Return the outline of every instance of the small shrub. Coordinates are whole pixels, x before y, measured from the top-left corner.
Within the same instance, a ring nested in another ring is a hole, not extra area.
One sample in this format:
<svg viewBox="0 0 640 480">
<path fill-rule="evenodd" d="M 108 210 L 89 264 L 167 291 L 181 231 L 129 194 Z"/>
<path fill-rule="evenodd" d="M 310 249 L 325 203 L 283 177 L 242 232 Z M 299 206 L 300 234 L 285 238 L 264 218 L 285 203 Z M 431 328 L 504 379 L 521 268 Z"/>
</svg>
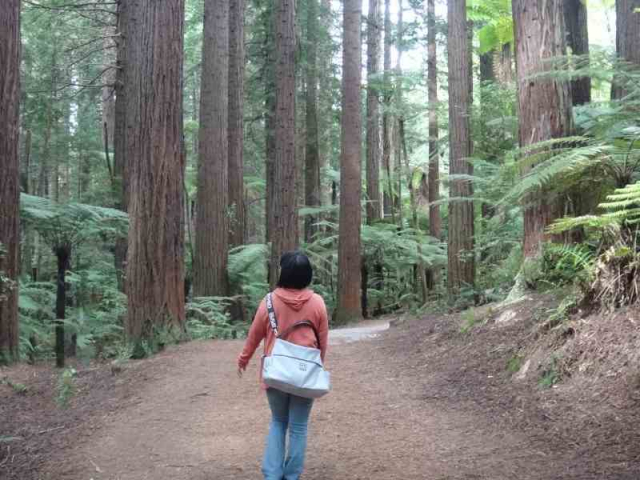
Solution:
<svg viewBox="0 0 640 480">
<path fill-rule="evenodd" d="M 550 388 L 555 385 L 560 381 L 561 377 L 558 366 L 558 358 L 554 355 L 549 362 L 542 372 L 538 383 L 540 387 L 545 388 Z"/>
<path fill-rule="evenodd" d="M 27 393 L 28 392 L 28 388 L 25 384 L 13 382 L 9 379 L 4 379 L 0 381 L 0 384 L 5 384 L 11 388 L 15 393 L 19 395 L 23 395 Z"/>
<path fill-rule="evenodd" d="M 479 319 L 477 318 L 475 309 L 468 309 L 461 314 L 461 318 L 463 323 L 459 331 L 464 334 L 468 333 L 478 322 Z"/>
<path fill-rule="evenodd" d="M 512 374 L 514 374 L 521 370 L 523 358 L 520 354 L 515 353 L 508 361 L 507 364 L 507 371 Z"/>
<path fill-rule="evenodd" d="M 77 375 L 77 371 L 73 368 L 66 368 L 60 375 L 57 386 L 56 404 L 61 408 L 68 408 L 71 398 L 75 395 L 76 391 L 75 379 Z"/>
<path fill-rule="evenodd" d="M 549 316 L 542 324 L 541 329 L 545 331 L 551 330 L 567 321 L 576 310 L 578 302 L 578 296 L 575 294 L 571 294 L 563 299 L 558 307 L 554 309 L 548 310 Z"/>
</svg>

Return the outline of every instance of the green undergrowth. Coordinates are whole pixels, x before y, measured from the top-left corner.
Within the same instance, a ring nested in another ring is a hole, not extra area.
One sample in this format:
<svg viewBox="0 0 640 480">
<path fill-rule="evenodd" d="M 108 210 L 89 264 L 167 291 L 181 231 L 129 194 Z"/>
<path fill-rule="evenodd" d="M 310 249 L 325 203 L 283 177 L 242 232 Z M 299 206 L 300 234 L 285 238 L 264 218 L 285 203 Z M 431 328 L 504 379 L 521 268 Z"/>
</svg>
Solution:
<svg viewBox="0 0 640 480">
<path fill-rule="evenodd" d="M 74 368 L 68 368 L 63 370 L 59 376 L 56 388 L 56 403 L 58 407 L 64 409 L 68 408 L 72 399 L 76 393 L 77 389 L 75 381 L 77 376 L 77 370 Z"/>
</svg>

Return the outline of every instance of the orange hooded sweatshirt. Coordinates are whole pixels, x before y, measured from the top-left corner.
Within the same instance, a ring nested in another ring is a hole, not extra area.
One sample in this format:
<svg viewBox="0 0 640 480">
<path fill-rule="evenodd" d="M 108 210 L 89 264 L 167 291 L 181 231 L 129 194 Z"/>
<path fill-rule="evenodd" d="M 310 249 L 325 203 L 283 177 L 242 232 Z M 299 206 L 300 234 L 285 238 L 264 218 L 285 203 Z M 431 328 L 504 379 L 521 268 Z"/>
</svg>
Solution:
<svg viewBox="0 0 640 480">
<path fill-rule="evenodd" d="M 277 319 L 279 332 L 283 332 L 297 321 L 310 320 L 317 328 L 321 344 L 319 346 L 314 333 L 310 327 L 302 327 L 294 329 L 285 340 L 298 345 L 320 349 L 323 362 L 326 354 L 328 338 L 328 319 L 325 304 L 322 298 L 309 289 L 300 290 L 277 288 L 273 293 L 273 306 Z M 245 370 L 256 349 L 264 338 L 264 355 L 270 355 L 276 338 L 268 320 L 268 312 L 264 298 L 260 304 L 251 326 L 242 352 L 238 358 L 238 368 Z M 267 387 L 262 383 L 263 388 Z"/>
</svg>

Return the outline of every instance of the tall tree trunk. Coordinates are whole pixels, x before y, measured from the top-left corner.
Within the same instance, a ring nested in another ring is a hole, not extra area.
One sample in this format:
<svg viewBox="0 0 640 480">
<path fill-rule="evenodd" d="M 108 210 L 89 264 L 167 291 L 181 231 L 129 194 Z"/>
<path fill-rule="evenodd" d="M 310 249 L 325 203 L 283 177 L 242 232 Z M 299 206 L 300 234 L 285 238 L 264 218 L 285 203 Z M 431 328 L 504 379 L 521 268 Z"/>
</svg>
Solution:
<svg viewBox="0 0 640 480">
<path fill-rule="evenodd" d="M 494 58 L 495 60 L 495 56 L 493 51 L 480 55 L 480 79 L 481 83 L 490 82 L 495 82 L 496 80 Z"/>
<path fill-rule="evenodd" d="M 572 55 L 584 56 L 588 56 L 590 52 L 589 45 L 587 6 L 585 0 L 564 0 L 564 17 L 567 34 L 567 44 L 571 49 Z M 591 102 L 591 79 L 588 75 L 580 78 L 573 80 L 571 84 L 571 90 L 573 105 L 582 105 Z M 578 66 L 583 68 L 585 65 L 583 60 Z"/>
<path fill-rule="evenodd" d="M 127 21 L 126 0 L 119 0 L 117 7 L 117 26 L 118 34 L 116 38 L 117 52 L 117 68 L 114 86 L 114 123 L 113 128 L 114 170 L 116 207 L 123 211 L 128 212 L 128 171 L 126 159 L 127 107 L 125 94 L 126 74 L 127 70 L 126 53 Z M 128 246 L 126 237 L 116 238 L 114 260 L 118 286 L 120 290 L 124 292 L 125 288 L 124 276 Z M 84 159 L 83 166 L 87 164 L 88 160 Z M 88 176 L 81 175 L 88 181 Z"/>
<path fill-rule="evenodd" d="M 369 0 L 369 9 L 367 27 L 367 112 L 366 139 L 366 167 L 367 189 L 367 223 L 370 225 L 382 219 L 382 200 L 380 190 L 380 93 L 378 86 L 379 82 L 378 78 L 380 67 L 381 23 L 382 19 L 379 0 Z"/>
<path fill-rule="evenodd" d="M 275 127 L 275 145 L 274 186 L 273 196 L 274 228 L 271 233 L 271 256 L 270 283 L 273 288 L 277 282 L 279 259 L 284 252 L 296 249 L 298 245 L 298 218 L 296 200 L 295 121 L 295 95 L 296 91 L 295 66 L 296 39 L 295 32 L 295 0 L 278 0 L 276 16 L 276 92 Z"/>
<path fill-rule="evenodd" d="M 342 115 L 340 206 L 338 261 L 338 302 L 334 321 L 340 324 L 361 317 L 360 291 L 361 279 L 361 260 L 360 243 L 361 221 L 361 158 L 362 146 L 361 137 L 362 133 L 361 92 L 361 27 L 362 5 L 361 0 L 344 0 L 343 48 Z"/>
<path fill-rule="evenodd" d="M 65 202 L 69 202 L 71 199 L 71 142 L 73 137 L 72 130 L 72 116 L 71 105 L 68 105 L 67 108 L 65 120 L 65 141 L 63 153 L 64 163 L 64 185 L 63 194 Z"/>
<path fill-rule="evenodd" d="M 491 51 L 480 55 L 480 98 L 481 116 L 483 120 L 480 126 L 481 135 L 484 137 L 488 135 L 487 124 L 491 119 L 488 110 L 492 107 L 487 103 L 491 101 L 490 97 L 487 102 L 486 93 L 487 89 L 491 88 L 497 82 L 496 71 L 496 64 L 497 52 Z M 487 203 L 482 203 L 481 208 L 481 214 L 483 219 L 488 219 L 492 217 L 493 210 L 491 204 Z M 496 161 L 496 156 L 492 155 L 486 160 Z"/>
<path fill-rule="evenodd" d="M 117 80 L 117 70 L 113 67 L 117 60 L 117 40 L 115 36 L 117 33 L 117 27 L 110 26 L 103 29 L 104 33 L 103 46 L 104 50 L 103 55 L 103 69 L 105 69 L 105 74 L 103 78 L 104 85 L 101 92 L 102 114 L 102 124 L 106 125 L 107 137 L 107 143 L 109 146 L 113 145 L 115 129 L 115 84 Z"/>
<path fill-rule="evenodd" d="M 264 63 L 265 111 L 265 147 L 266 171 L 265 234 L 265 243 L 270 244 L 275 230 L 275 213 L 274 206 L 276 189 L 274 185 L 275 181 L 276 148 L 275 133 L 276 100 L 275 95 L 275 63 L 276 59 L 275 44 L 275 37 L 276 7 L 269 2 L 264 27 L 266 32 L 264 49 L 266 56 Z M 278 263 L 273 263 L 269 252 L 268 269 L 268 282 L 277 276 Z"/>
<path fill-rule="evenodd" d="M 392 37 L 392 28 L 390 6 L 390 0 L 385 0 L 384 33 L 383 90 L 383 101 L 384 109 L 382 119 L 383 151 L 382 156 L 382 165 L 386 179 L 383 197 L 383 207 L 384 217 L 389 216 L 393 217 L 395 223 L 395 217 L 393 203 L 393 186 L 391 162 L 391 152 L 392 148 L 391 135 L 392 121 L 390 111 L 390 106 L 392 97 L 391 74 L 391 47 L 393 42 Z"/>
<path fill-rule="evenodd" d="M 274 209 L 274 200 L 275 190 L 274 186 L 275 178 L 275 98 L 271 90 L 267 90 L 267 95 L 265 101 L 265 141 L 266 177 L 265 228 L 265 243 L 271 243 L 274 229 L 275 214 Z M 271 257 L 269 260 L 269 279 L 272 276 L 270 272 L 272 268 L 278 269 L 277 264 L 271 265 Z M 273 86 L 275 79 L 271 73 L 267 73 L 272 81 L 267 80 L 266 84 Z"/>
<path fill-rule="evenodd" d="M 296 199 L 295 203 L 298 207 L 306 205 L 306 191 L 305 187 L 307 174 L 306 167 L 307 135 L 307 92 L 306 79 L 306 67 L 304 74 L 300 74 L 298 66 L 296 66 L 295 134 L 295 152 L 294 156 L 296 163 L 295 169 L 296 171 Z M 312 226 L 308 217 L 302 217 L 298 216 L 298 231 L 302 233 L 304 239 L 306 239 L 306 228 Z M 299 25 L 296 25 L 296 39 L 301 39 L 301 42 L 305 42 L 301 31 Z M 309 172 L 315 181 L 315 173 Z M 312 190 L 317 187 L 312 185 L 309 186 Z"/>
<path fill-rule="evenodd" d="M 629 68 L 636 70 L 640 67 L 640 9 L 640 0 L 616 0 L 616 49 L 618 59 L 629 64 Z M 637 82 L 636 78 L 630 79 L 626 79 L 619 77 L 614 79 L 612 86 L 612 99 L 619 100 L 630 94 L 626 82 Z"/>
<path fill-rule="evenodd" d="M 421 235 L 418 214 L 418 198 L 419 192 L 417 192 L 413 185 L 413 172 L 410 165 L 406 139 L 404 118 L 399 118 L 399 136 L 401 144 L 401 151 L 404 158 L 407 184 L 410 195 L 411 213 L 411 227 L 415 230 L 417 235 Z M 425 264 L 422 260 L 422 248 L 419 242 L 417 246 L 417 251 L 419 258 L 418 262 L 415 266 L 416 277 L 415 280 L 415 289 L 420 292 L 423 304 L 426 304 L 428 297 L 428 287 Z"/>
<path fill-rule="evenodd" d="M 67 296 L 66 271 L 68 270 L 71 253 L 71 246 L 67 244 L 55 246 L 54 250 L 57 260 L 57 284 L 56 303 L 55 338 L 56 366 L 63 369 L 65 365 L 65 327 Z"/>
<path fill-rule="evenodd" d="M 49 196 L 51 191 L 50 187 L 51 175 L 52 153 L 51 142 L 54 125 L 56 121 L 54 114 L 54 104 L 56 103 L 57 61 L 57 42 L 54 40 L 51 62 L 49 87 L 50 89 L 50 96 L 47 104 L 46 113 L 44 139 L 40 161 L 38 188 L 38 195 L 43 196 Z M 57 184 L 57 177 L 54 175 L 53 181 Z"/>
<path fill-rule="evenodd" d="M 578 62 L 574 62 L 575 67 L 583 68 L 588 65 L 589 45 L 587 6 L 585 0 L 564 0 L 564 17 L 567 34 L 567 45 L 571 50 L 572 54 L 585 57 Z M 567 210 L 570 215 L 579 216 L 590 213 L 590 207 L 592 192 L 574 185 L 566 194 L 571 199 L 567 203 Z M 591 102 L 591 79 L 588 75 L 571 81 L 571 94 L 573 107 Z M 579 243 L 584 241 L 585 229 L 579 228 L 563 235 L 565 241 Z"/>
<path fill-rule="evenodd" d="M 243 150 L 244 134 L 243 111 L 245 59 L 245 39 L 244 26 L 245 0 L 230 0 L 229 15 L 229 109 L 228 132 L 229 139 L 228 160 L 229 205 L 231 212 L 229 236 L 231 247 L 243 245 L 245 241 L 245 208 L 243 170 Z"/>
<path fill-rule="evenodd" d="M 3 0 L 0 4 L 0 77 L 0 169 L 1 173 L 0 178 L 0 364 L 18 360 L 19 352 L 18 319 L 18 283 L 20 236 L 19 213 L 19 117 L 20 83 L 20 0 Z"/>
<path fill-rule="evenodd" d="M 401 65 L 404 47 L 403 0 L 398 0 L 397 40 L 396 45 L 397 55 L 395 73 L 396 78 L 395 91 L 395 108 L 398 114 L 394 115 L 392 126 L 394 133 L 394 174 L 397 192 L 394 198 L 395 210 L 398 216 L 398 224 L 401 229 L 403 228 L 403 221 L 402 188 L 403 176 L 402 172 L 403 168 L 402 155 L 402 135 L 400 129 L 400 125 L 403 120 L 402 112 L 403 108 L 402 104 L 403 100 L 402 91 L 403 86 L 402 77 L 403 74 Z"/>
<path fill-rule="evenodd" d="M 192 107 L 191 118 L 194 123 L 199 122 L 199 101 L 200 103 L 199 91 L 201 87 L 198 78 L 199 73 L 195 68 L 191 77 L 192 91 L 191 99 L 192 101 Z M 198 149 L 199 135 L 192 134 L 191 151 L 193 157 L 197 158 L 198 153 Z"/>
<path fill-rule="evenodd" d="M 532 3 L 525 0 L 512 0 L 515 36 L 518 91 L 519 140 L 522 147 L 550 139 L 564 137 L 572 132 L 571 96 L 568 82 L 552 79 L 534 77 L 551 69 L 548 59 L 565 54 L 564 22 L 561 0 L 554 0 Z M 538 255 L 545 237 L 545 229 L 552 222 L 558 211 L 562 210 L 558 204 L 558 200 L 550 199 L 548 194 L 541 193 L 525 200 L 526 206 L 524 210 L 524 245 L 523 249 L 525 257 L 533 257 Z M 530 166 L 523 174 L 529 172 Z"/>
<path fill-rule="evenodd" d="M 439 134 L 437 114 L 438 104 L 437 61 L 436 29 L 435 0 L 428 0 L 428 91 L 429 113 L 429 158 L 428 181 L 429 223 L 429 232 L 430 236 L 437 239 L 441 239 L 441 225 L 440 208 L 437 203 L 440 199 L 439 162 L 438 140 Z M 434 288 L 437 278 L 434 270 L 428 270 L 427 281 L 430 289 Z"/>
<path fill-rule="evenodd" d="M 305 205 L 309 207 L 317 207 L 321 205 L 320 182 L 319 138 L 318 133 L 318 80 L 317 61 L 318 23 L 319 14 L 318 0 L 308 0 L 307 9 L 307 54 L 306 77 L 306 132 L 305 173 Z M 307 243 L 313 239 L 318 229 L 316 224 L 320 218 L 316 215 L 307 215 L 305 219 L 305 239 Z"/>
<path fill-rule="evenodd" d="M 198 184 L 196 204 L 197 208 L 193 290 L 195 296 L 226 296 L 228 292 L 227 265 L 228 261 L 228 222 L 227 218 L 228 198 L 228 135 L 229 15 L 229 0 L 206 0 L 204 14 L 204 32 L 200 108 L 200 122 L 198 156 Z"/>
<path fill-rule="evenodd" d="M 322 37 L 324 41 L 318 43 L 322 46 L 318 60 L 319 70 L 318 74 L 319 88 L 319 109 L 320 113 L 318 117 L 319 132 L 323 132 L 319 136 L 319 166 L 321 174 L 319 179 L 320 185 L 321 205 L 329 205 L 331 201 L 331 182 L 323 182 L 321 176 L 331 166 L 332 161 L 331 149 L 333 144 L 331 130 L 333 123 L 333 108 L 332 81 L 334 76 L 332 66 L 332 40 L 330 34 L 332 26 L 331 0 L 320 0 L 320 16 Z"/>
<path fill-rule="evenodd" d="M 448 27 L 449 110 L 450 175 L 473 175 L 473 167 L 469 161 L 472 151 L 470 121 L 472 81 L 469 51 L 470 47 L 466 15 L 466 0 L 451 0 L 448 5 Z M 449 204 L 448 276 L 448 290 L 450 297 L 457 295 L 462 287 L 475 285 L 474 234 L 474 209 L 472 201 L 473 193 L 472 184 L 465 180 L 455 179 L 450 182 L 450 197 L 455 200 Z"/>
<path fill-rule="evenodd" d="M 513 62 L 512 44 L 505 44 L 499 52 L 496 52 L 494 62 L 494 67 L 496 70 L 496 76 L 498 81 L 503 85 L 508 85 L 515 81 L 515 78 L 513 65 L 514 61 Z M 498 62 L 495 62 L 496 58 Z"/>
<path fill-rule="evenodd" d="M 152 336 L 155 327 L 183 327 L 185 319 L 184 302 L 184 241 L 183 184 L 185 160 L 183 137 L 182 92 L 184 0 L 134 0 L 127 3 L 127 74 L 126 78 L 127 128 L 128 207 L 130 220 L 126 274 L 128 305 L 126 332 L 129 338 L 134 341 Z"/>
<path fill-rule="evenodd" d="M 32 131 L 27 128 L 25 136 L 24 156 L 20 166 L 21 172 L 21 179 L 20 180 L 22 192 L 26 194 L 33 194 L 31 190 L 31 161 L 32 139 Z M 23 234 L 23 247 L 21 255 L 21 266 L 20 270 L 22 274 L 30 274 L 31 270 L 33 253 L 33 238 L 34 230 L 28 226 L 25 225 L 22 230 Z"/>
</svg>

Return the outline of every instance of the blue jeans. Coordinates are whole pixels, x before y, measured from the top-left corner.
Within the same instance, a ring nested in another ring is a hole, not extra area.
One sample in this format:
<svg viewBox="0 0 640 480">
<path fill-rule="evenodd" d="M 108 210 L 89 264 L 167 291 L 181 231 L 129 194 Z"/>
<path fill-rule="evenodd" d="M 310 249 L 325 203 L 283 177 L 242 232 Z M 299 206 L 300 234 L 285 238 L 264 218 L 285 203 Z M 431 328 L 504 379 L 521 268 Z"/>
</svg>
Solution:
<svg viewBox="0 0 640 480">
<path fill-rule="evenodd" d="M 263 462 L 262 469 L 265 480 L 298 480 L 303 471 L 307 439 L 307 426 L 310 413 L 314 400 L 300 397 L 271 388 L 266 391 L 272 415 Z M 287 429 L 289 433 L 289 450 L 285 462 L 286 440 Z"/>
</svg>

